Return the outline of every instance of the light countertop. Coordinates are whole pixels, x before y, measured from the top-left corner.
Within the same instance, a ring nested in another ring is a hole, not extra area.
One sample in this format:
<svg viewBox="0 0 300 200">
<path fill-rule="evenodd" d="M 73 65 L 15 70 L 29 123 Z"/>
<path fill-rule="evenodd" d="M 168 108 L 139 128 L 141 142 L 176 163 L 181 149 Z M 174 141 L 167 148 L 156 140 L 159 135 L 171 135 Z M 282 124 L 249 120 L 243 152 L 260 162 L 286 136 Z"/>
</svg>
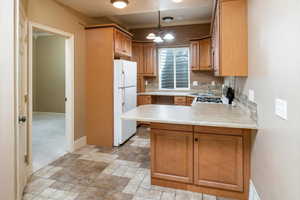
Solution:
<svg viewBox="0 0 300 200">
<path fill-rule="evenodd" d="M 129 120 L 144 121 L 148 122 L 165 123 L 175 124 L 194 125 L 204 126 L 223 127 L 234 128 L 253 129 L 257 129 L 258 127 L 256 122 L 250 118 L 250 115 L 239 107 L 232 107 L 231 105 L 219 104 L 198 104 L 193 106 L 153 105 L 145 105 L 137 107 L 127 112 L 122 115 L 122 119 Z"/>
<path fill-rule="evenodd" d="M 194 91 L 154 91 L 150 92 L 144 92 L 136 94 L 139 96 L 145 95 L 156 96 L 183 96 L 194 97 L 202 95 L 209 95 L 206 93 L 201 93 Z"/>
</svg>

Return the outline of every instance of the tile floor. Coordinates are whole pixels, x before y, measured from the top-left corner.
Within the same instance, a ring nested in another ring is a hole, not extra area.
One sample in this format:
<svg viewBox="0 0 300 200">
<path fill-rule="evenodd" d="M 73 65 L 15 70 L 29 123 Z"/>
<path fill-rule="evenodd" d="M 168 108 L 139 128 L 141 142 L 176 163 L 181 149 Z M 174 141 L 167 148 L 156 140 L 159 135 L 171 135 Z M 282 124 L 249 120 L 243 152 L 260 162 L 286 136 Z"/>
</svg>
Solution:
<svg viewBox="0 0 300 200">
<path fill-rule="evenodd" d="M 116 148 L 101 148 L 89 145 L 71 154 L 67 154 L 36 172 L 31 178 L 30 182 L 26 188 L 23 200 L 224 200 L 226 199 L 208 195 L 196 193 L 150 185 L 150 174 L 149 165 L 150 161 L 149 152 L 149 133 L 146 128 L 139 128 L 136 135 L 122 147 Z"/>
<path fill-rule="evenodd" d="M 32 138 L 32 143 L 33 151 L 32 149 L 33 157 L 33 170 L 36 171 L 52 162 L 67 153 L 67 139 L 65 133 L 65 113 L 54 113 L 38 112 L 34 112 L 33 115 Z"/>
</svg>

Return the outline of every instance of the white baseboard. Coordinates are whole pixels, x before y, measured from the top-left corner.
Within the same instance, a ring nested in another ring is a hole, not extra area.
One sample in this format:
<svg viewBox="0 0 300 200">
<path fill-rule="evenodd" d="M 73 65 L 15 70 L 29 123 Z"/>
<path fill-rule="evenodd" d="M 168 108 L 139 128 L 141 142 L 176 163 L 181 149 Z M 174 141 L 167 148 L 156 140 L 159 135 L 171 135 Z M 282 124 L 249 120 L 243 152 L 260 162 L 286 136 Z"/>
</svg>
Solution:
<svg viewBox="0 0 300 200">
<path fill-rule="evenodd" d="M 84 136 L 80 138 L 75 141 L 74 146 L 74 150 L 76 150 L 86 145 L 87 143 L 87 138 L 88 137 Z"/>
<path fill-rule="evenodd" d="M 252 181 L 251 179 L 250 181 L 249 196 L 249 200 L 261 200 L 258 194 Z"/>
</svg>

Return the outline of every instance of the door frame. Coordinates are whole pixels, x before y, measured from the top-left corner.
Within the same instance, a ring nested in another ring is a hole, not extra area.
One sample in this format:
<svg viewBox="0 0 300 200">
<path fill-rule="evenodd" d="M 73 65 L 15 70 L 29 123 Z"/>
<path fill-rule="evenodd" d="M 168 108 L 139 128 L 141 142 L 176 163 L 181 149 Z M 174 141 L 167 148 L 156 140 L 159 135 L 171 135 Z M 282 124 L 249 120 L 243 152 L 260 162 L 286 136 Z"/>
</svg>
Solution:
<svg viewBox="0 0 300 200">
<path fill-rule="evenodd" d="M 1 105 L 6 105 L 0 108 L 0 138 L 1 164 L 0 173 L 1 185 L 0 189 L 1 199 L 9 199 L 16 200 L 17 184 L 17 154 L 16 150 L 17 126 L 17 112 L 16 108 L 17 104 L 16 100 L 17 90 L 16 80 L 17 72 L 17 46 L 16 40 L 17 36 L 17 22 L 18 12 L 16 8 L 18 5 L 19 0 L 12 0 L 10 1 L 1 1 L 0 14 L 0 24 L 1 28 L 0 31 L 0 42 L 1 46 L 0 51 L 0 93 Z"/>
<path fill-rule="evenodd" d="M 74 143 L 75 145 L 74 138 L 74 112 L 75 108 L 74 103 L 74 59 L 74 34 L 67 32 L 48 26 L 30 21 L 28 23 L 28 36 L 29 46 L 28 57 L 29 55 L 28 62 L 28 89 L 29 93 L 28 98 L 28 112 L 29 116 L 28 121 L 29 122 L 28 127 L 28 139 L 29 167 L 28 171 L 31 175 L 33 171 L 32 164 L 32 125 L 33 101 L 32 97 L 33 85 L 33 63 L 32 59 L 33 53 L 33 29 L 38 29 L 47 32 L 62 36 L 66 38 L 65 47 L 65 57 L 66 55 L 65 63 L 65 67 L 66 99 L 67 97 L 66 106 L 66 129 L 65 131 L 67 138 L 68 143 L 67 148 L 67 152 L 74 152 Z"/>
</svg>

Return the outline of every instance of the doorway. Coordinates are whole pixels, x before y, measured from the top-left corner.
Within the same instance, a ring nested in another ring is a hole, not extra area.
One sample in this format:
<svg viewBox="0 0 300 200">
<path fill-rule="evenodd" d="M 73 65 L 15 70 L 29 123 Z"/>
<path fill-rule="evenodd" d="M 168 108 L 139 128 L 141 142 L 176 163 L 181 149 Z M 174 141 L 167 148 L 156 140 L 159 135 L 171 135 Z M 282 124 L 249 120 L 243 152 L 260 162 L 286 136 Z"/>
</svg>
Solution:
<svg viewBox="0 0 300 200">
<path fill-rule="evenodd" d="M 29 129 L 29 151 L 29 166 L 30 174 L 47 165 L 65 154 L 73 151 L 74 141 L 74 51 L 74 39 L 73 35 L 53 28 L 38 24 L 33 23 L 29 23 Z"/>
</svg>

